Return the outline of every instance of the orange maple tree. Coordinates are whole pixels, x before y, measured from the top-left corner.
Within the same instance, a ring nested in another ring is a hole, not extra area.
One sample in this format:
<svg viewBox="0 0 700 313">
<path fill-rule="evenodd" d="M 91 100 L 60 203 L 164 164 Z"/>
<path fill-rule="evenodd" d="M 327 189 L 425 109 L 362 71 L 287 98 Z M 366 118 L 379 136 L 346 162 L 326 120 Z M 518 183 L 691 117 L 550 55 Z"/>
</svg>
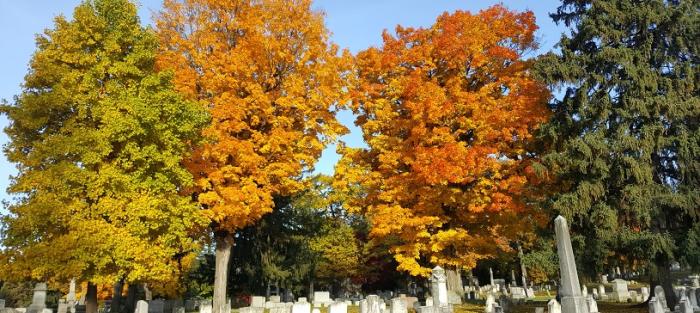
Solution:
<svg viewBox="0 0 700 313">
<path fill-rule="evenodd" d="M 156 23 L 162 44 L 158 65 L 175 71 L 176 88 L 209 108 L 212 124 L 203 132 L 208 142 L 197 149 L 187 165 L 194 175 L 198 199 L 210 218 L 217 242 L 214 312 L 218 313 L 224 304 L 228 261 L 235 231 L 254 222 L 273 209 L 273 196 L 290 194 L 304 187 L 300 177 L 304 172 L 310 171 L 327 143 L 348 130 L 335 119 L 335 107 L 348 101 L 346 77 L 350 70 L 351 56 L 329 41 L 329 33 L 324 25 L 322 13 L 312 10 L 310 0 L 262 0 L 258 1 L 236 0 L 166 0 L 163 11 L 157 16 Z"/>
<path fill-rule="evenodd" d="M 533 79 L 529 73 L 530 61 L 524 59 L 524 54 L 537 48 L 534 36 L 537 26 L 532 12 L 512 12 L 501 6 L 495 6 L 475 14 L 459 11 L 440 15 L 435 24 L 428 28 L 405 28 L 397 26 L 395 36 L 384 31 L 382 47 L 368 49 L 359 53 L 356 62 L 356 85 L 352 93 L 352 106 L 368 148 L 340 148 L 343 156 L 336 169 L 336 188 L 362 187 L 365 193 L 348 204 L 351 210 L 364 212 L 371 220 L 373 237 L 393 238 L 392 251 L 400 269 L 414 275 L 428 275 L 430 264 L 471 269 L 479 260 L 510 249 L 509 243 L 536 220 L 536 209 L 528 206 L 522 195 L 532 174 L 528 145 L 534 131 L 548 116 L 546 102 L 550 94 L 545 86 Z"/>
</svg>

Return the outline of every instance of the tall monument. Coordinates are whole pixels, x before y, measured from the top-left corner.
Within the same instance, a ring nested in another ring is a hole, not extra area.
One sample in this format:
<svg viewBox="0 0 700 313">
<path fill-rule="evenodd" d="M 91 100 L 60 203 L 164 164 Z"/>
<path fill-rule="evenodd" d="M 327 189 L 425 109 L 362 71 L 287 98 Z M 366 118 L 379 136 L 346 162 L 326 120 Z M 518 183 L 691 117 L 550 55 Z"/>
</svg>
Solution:
<svg viewBox="0 0 700 313">
<path fill-rule="evenodd" d="M 562 312 L 571 313 L 589 313 L 586 300 L 582 295 L 573 252 L 571 244 L 569 231 L 566 219 L 562 216 L 558 216 L 555 220 L 555 234 L 560 267 L 561 282 L 561 300 Z"/>
</svg>

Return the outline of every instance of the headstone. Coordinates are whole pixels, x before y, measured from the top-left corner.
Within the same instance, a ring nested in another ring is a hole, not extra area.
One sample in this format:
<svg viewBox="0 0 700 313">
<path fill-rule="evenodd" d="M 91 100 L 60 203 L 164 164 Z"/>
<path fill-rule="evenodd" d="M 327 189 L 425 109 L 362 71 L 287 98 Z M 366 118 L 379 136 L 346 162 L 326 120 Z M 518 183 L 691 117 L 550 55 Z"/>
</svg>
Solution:
<svg viewBox="0 0 700 313">
<path fill-rule="evenodd" d="M 66 297 L 66 299 L 70 304 L 70 301 L 76 302 L 76 281 L 75 279 L 71 279 L 69 286 L 69 292 Z"/>
<path fill-rule="evenodd" d="M 489 293 L 486 298 L 484 312 L 487 313 L 494 313 L 494 311 L 493 306 L 496 302 L 494 294 L 489 292 Z"/>
<path fill-rule="evenodd" d="M 668 306 L 666 302 L 665 293 L 663 287 L 659 285 L 657 285 L 654 289 L 655 297 L 657 301 L 661 306 L 664 311 L 668 309 Z"/>
<path fill-rule="evenodd" d="M 46 302 L 47 287 L 46 283 L 37 283 L 35 286 L 33 295 L 32 302 L 25 312 L 30 313 L 42 313 L 46 307 L 45 300 Z"/>
<path fill-rule="evenodd" d="M 266 300 L 265 297 L 261 296 L 252 296 L 251 299 L 250 307 L 257 307 L 264 308 Z"/>
<path fill-rule="evenodd" d="M 687 297 L 686 298 L 682 298 L 679 303 L 680 313 L 693 313 L 693 309 L 688 300 Z"/>
<path fill-rule="evenodd" d="M 598 292 L 600 296 L 606 295 L 605 286 L 601 284 L 598 287 Z"/>
<path fill-rule="evenodd" d="M 699 288 L 692 287 L 690 288 L 688 288 L 686 292 L 688 300 L 690 304 L 693 308 L 695 310 L 699 310 L 700 312 L 700 307 L 698 307 L 698 300 L 696 294 L 696 290 Z"/>
<path fill-rule="evenodd" d="M 548 313 L 562 313 L 562 308 L 560 304 L 558 303 L 556 299 L 551 299 L 548 303 Z"/>
<path fill-rule="evenodd" d="M 149 304 L 147 301 L 143 300 L 138 300 L 136 306 L 135 313 L 148 313 L 149 311 Z M 211 313 L 211 312 L 212 311 L 208 312 Z"/>
<path fill-rule="evenodd" d="M 600 299 L 599 292 L 598 294 L 598 290 L 597 288 L 593 288 L 592 291 L 592 295 L 596 300 Z"/>
<path fill-rule="evenodd" d="M 665 313 L 665 311 L 662 305 L 659 301 L 657 301 L 656 297 L 652 297 L 649 301 L 648 306 L 649 304 L 649 313 Z"/>
<path fill-rule="evenodd" d="M 347 308 L 348 306 L 346 302 L 334 302 L 336 303 L 332 303 L 329 307 L 329 313 L 347 313 Z"/>
<path fill-rule="evenodd" d="M 183 306 L 174 306 L 172 310 L 172 313 L 185 313 L 186 311 L 185 312 L 185 307 Z"/>
<path fill-rule="evenodd" d="M 639 298 L 636 291 L 629 291 L 629 297 L 630 301 L 634 303 L 638 302 L 642 302 L 638 300 L 640 299 Z"/>
<path fill-rule="evenodd" d="M 360 313 L 368 313 L 368 308 L 367 301 L 368 300 L 364 299 L 360 301 L 359 304 Z"/>
<path fill-rule="evenodd" d="M 447 294 L 446 275 L 444 270 L 440 266 L 436 266 L 436 267 L 432 269 L 431 282 L 431 292 L 433 299 L 435 307 L 439 307 L 441 311 L 442 310 L 449 307 L 449 303 Z"/>
<path fill-rule="evenodd" d="M 426 306 L 431 307 L 435 306 L 434 305 L 434 302 L 432 297 L 427 297 L 426 300 Z"/>
<path fill-rule="evenodd" d="M 5 309 L 5 299 L 0 299 L 0 310 Z"/>
<path fill-rule="evenodd" d="M 68 311 L 68 306 L 65 300 L 61 299 L 58 304 L 57 311 L 57 313 L 67 313 Z"/>
<path fill-rule="evenodd" d="M 312 311 L 312 313 L 320 313 L 320 312 L 319 308 L 313 308 Z"/>
<path fill-rule="evenodd" d="M 535 313 L 544 313 L 545 308 L 543 307 L 536 307 L 535 309 Z"/>
<path fill-rule="evenodd" d="M 561 306 L 564 312 L 569 313 L 587 313 L 587 304 L 585 298 L 582 298 L 574 256 L 571 244 L 568 226 L 566 220 L 563 216 L 558 216 L 555 220 L 555 228 L 557 248 L 559 259 L 561 278 Z"/>
<path fill-rule="evenodd" d="M 281 296 L 277 296 L 279 295 L 275 296 L 270 296 L 269 302 L 270 301 L 271 302 L 277 303 L 281 302 Z"/>
<path fill-rule="evenodd" d="M 583 285 L 581 291 L 583 297 L 587 297 L 588 295 L 588 291 L 586 285 Z"/>
<path fill-rule="evenodd" d="M 601 283 L 603 284 L 607 284 L 608 282 L 608 275 L 606 274 L 602 274 L 601 277 Z"/>
<path fill-rule="evenodd" d="M 646 287 L 641 287 L 641 292 L 642 302 L 646 301 L 649 297 L 649 289 Z"/>
<path fill-rule="evenodd" d="M 368 295 L 365 300 L 367 301 L 366 305 L 367 311 L 367 313 L 382 313 L 381 310 L 380 303 L 384 303 L 383 302 L 378 295 Z"/>
<path fill-rule="evenodd" d="M 305 297 L 299 297 L 297 301 L 298 302 L 308 302 L 307 298 Z"/>
<path fill-rule="evenodd" d="M 494 279 L 492 268 L 489 268 L 490 280 L 490 284 L 493 288 L 494 284 L 495 286 Z"/>
<path fill-rule="evenodd" d="M 406 298 L 401 298 L 403 299 L 405 303 L 405 307 L 408 308 L 413 308 L 415 303 L 417 303 L 418 299 L 419 298 L 413 297 L 404 297 Z"/>
<path fill-rule="evenodd" d="M 588 295 L 586 299 L 589 313 L 599 313 L 596 300 L 594 299 L 592 295 Z"/>
<path fill-rule="evenodd" d="M 334 302 L 330 299 L 330 293 L 327 291 L 316 291 L 318 292 L 314 292 L 313 299 L 314 308 L 315 307 L 321 307 L 330 305 L 330 304 Z"/>
<path fill-rule="evenodd" d="M 201 303 L 200 304 L 199 309 L 199 313 L 212 313 L 212 304 L 211 300 L 207 300 L 209 301 L 204 301 Z"/>
<path fill-rule="evenodd" d="M 393 298 L 391 301 L 391 313 L 406 313 L 408 312 L 407 308 L 406 303 L 403 298 Z"/>
<path fill-rule="evenodd" d="M 700 275 L 693 275 L 688 277 L 691 282 L 691 286 L 696 288 L 700 288 Z"/>
<path fill-rule="evenodd" d="M 164 313 L 164 301 L 160 299 L 156 300 L 152 300 L 148 302 L 148 313 Z"/>
<path fill-rule="evenodd" d="M 612 287 L 613 289 L 611 295 L 613 301 L 622 302 L 627 302 L 627 301 L 630 297 L 630 295 L 627 286 L 627 281 L 626 281 L 622 279 L 616 279 L 612 281 Z"/>
<path fill-rule="evenodd" d="M 526 299 L 527 297 L 525 289 L 522 287 L 511 287 L 510 290 L 510 297 L 515 300 L 517 300 Z"/>
</svg>

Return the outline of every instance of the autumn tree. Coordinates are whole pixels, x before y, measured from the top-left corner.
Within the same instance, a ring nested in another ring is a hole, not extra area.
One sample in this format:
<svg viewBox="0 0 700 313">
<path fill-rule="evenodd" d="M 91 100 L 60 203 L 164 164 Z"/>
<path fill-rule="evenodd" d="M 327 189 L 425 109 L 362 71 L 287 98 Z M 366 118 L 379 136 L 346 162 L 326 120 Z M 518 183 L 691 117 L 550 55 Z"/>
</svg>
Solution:
<svg viewBox="0 0 700 313">
<path fill-rule="evenodd" d="M 55 19 L 54 27 L 37 36 L 37 49 L 32 57 L 21 94 L 11 103 L 4 103 L 1 109 L 11 123 L 5 130 L 10 140 L 4 151 L 9 160 L 17 165 L 18 174 L 12 179 L 8 192 L 16 197 L 8 206 L 9 214 L 3 217 L 4 228 L 0 258 L 2 278 L 12 280 L 29 278 L 64 284 L 72 278 L 88 282 L 88 313 L 96 312 L 96 284 L 111 284 L 123 278 L 127 283 L 143 282 L 172 283 L 192 259 L 198 245 L 189 235 L 207 222 L 192 199 L 178 193 L 192 183 L 192 175 L 180 164 L 189 149 L 189 144 L 198 141 L 201 127 L 207 122 L 206 112 L 196 103 L 179 96 L 171 82 L 172 74 L 154 70 L 158 39 L 153 31 L 141 26 L 135 5 L 127 0 L 90 0 L 82 3 L 75 9 L 72 21 L 60 16 Z"/>
<path fill-rule="evenodd" d="M 311 9 L 311 0 L 216 1 L 212 0 L 168 0 L 156 20 L 162 45 L 159 62 L 161 66 L 175 70 L 178 89 L 192 99 L 196 99 L 209 110 L 213 120 L 203 133 L 208 141 L 199 147 L 188 163 L 196 183 L 195 193 L 209 218 L 216 237 L 216 274 L 214 290 L 214 312 L 219 313 L 224 303 L 228 263 L 235 231 L 254 222 L 273 209 L 273 197 L 288 195 L 303 188 L 300 176 L 311 169 L 327 142 L 347 130 L 335 120 L 335 105 L 344 103 L 345 91 L 343 73 L 347 72 L 347 57 L 339 57 L 338 48 L 329 41 L 322 14 Z"/>
<path fill-rule="evenodd" d="M 651 286 L 662 283 L 670 307 L 676 303 L 669 268 L 674 260 L 698 267 L 697 249 L 700 236 L 700 131 L 700 70 L 698 66 L 700 46 L 700 7 L 697 1 L 635 1 L 631 0 L 581 1 L 565 0 L 552 16 L 555 22 L 568 26 L 571 32 L 560 39 L 561 52 L 547 54 L 537 63 L 537 73 L 550 85 L 561 88 L 561 95 L 552 103 L 553 113 L 552 121 L 542 128 L 551 153 L 542 158 L 555 178 L 556 192 L 548 203 L 551 209 L 572 221 L 573 240 L 578 243 L 581 268 L 592 274 L 598 274 L 615 265 L 631 265 L 637 262 L 650 263 Z"/>
<path fill-rule="evenodd" d="M 343 157 L 336 169 L 337 187 L 360 186 L 364 193 L 349 203 L 351 209 L 366 212 L 372 226 L 371 233 L 374 237 L 393 238 L 392 251 L 400 269 L 414 275 L 427 275 L 432 265 L 438 264 L 453 269 L 474 267 L 478 260 L 491 257 L 500 250 L 510 250 L 509 242 L 536 221 L 536 212 L 522 200 L 521 193 L 528 182 L 532 155 L 528 153 L 528 142 L 537 126 L 547 118 L 546 102 L 550 93 L 529 75 L 530 61 L 524 59 L 524 55 L 535 48 L 535 18 L 531 12 L 516 13 L 496 5 L 475 15 L 462 11 L 442 14 L 430 28 L 406 28 L 397 26 L 395 36 L 384 31 L 382 47 L 366 49 L 357 55 L 356 67 L 357 83 L 352 92 L 352 109 L 358 116 L 356 122 L 362 129 L 368 148 L 343 148 Z"/>
</svg>

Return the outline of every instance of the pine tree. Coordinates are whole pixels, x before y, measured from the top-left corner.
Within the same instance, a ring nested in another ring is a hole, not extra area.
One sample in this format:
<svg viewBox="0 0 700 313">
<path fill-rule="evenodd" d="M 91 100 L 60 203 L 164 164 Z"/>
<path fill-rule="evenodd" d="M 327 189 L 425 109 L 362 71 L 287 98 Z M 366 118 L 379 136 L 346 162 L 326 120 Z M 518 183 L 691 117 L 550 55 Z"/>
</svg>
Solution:
<svg viewBox="0 0 700 313">
<path fill-rule="evenodd" d="M 571 28 L 570 34 L 562 36 L 560 43 L 561 53 L 551 53 L 542 57 L 536 67 L 540 75 L 549 84 L 563 90 L 552 104 L 553 119 L 542 131 L 551 151 L 543 158 L 559 187 L 549 204 L 553 210 L 571 220 L 581 264 L 588 274 L 597 275 L 607 267 L 616 265 L 649 264 L 653 285 L 661 281 L 671 308 L 675 302 L 670 283 L 669 266 L 673 260 L 686 260 L 684 245 L 693 244 L 683 239 L 697 233 L 700 209 L 700 88 L 698 62 L 700 30 L 700 3 L 696 1 L 646 1 L 630 0 L 584 1 L 565 0 L 551 18 Z"/>
<path fill-rule="evenodd" d="M 9 207 L 9 215 L 5 216 L 1 273 L 4 279 L 21 279 L 30 278 L 63 284 L 72 278 L 90 282 L 88 289 L 96 292 L 96 284 L 111 284 L 121 279 L 127 282 L 151 282 L 177 292 L 176 280 L 189 262 L 193 260 L 198 245 L 189 235 L 207 221 L 190 197 L 180 195 L 180 191 L 191 184 L 192 176 L 180 163 L 190 149 L 189 144 L 197 140 L 201 127 L 207 122 L 206 113 L 198 103 L 184 100 L 174 89 L 169 73 L 155 71 L 155 60 L 158 40 L 154 32 L 141 26 L 135 5 L 127 0 L 88 0 L 76 7 L 72 21 L 60 16 L 56 18 L 54 28 L 37 37 L 37 50 L 32 57 L 21 94 L 11 103 L 2 104 L 2 110 L 11 123 L 5 130 L 11 140 L 4 149 L 9 160 L 17 164 L 18 174 L 13 179 L 8 192 L 16 197 Z M 96 299 L 89 299 L 88 311 L 96 310 Z"/>
</svg>

